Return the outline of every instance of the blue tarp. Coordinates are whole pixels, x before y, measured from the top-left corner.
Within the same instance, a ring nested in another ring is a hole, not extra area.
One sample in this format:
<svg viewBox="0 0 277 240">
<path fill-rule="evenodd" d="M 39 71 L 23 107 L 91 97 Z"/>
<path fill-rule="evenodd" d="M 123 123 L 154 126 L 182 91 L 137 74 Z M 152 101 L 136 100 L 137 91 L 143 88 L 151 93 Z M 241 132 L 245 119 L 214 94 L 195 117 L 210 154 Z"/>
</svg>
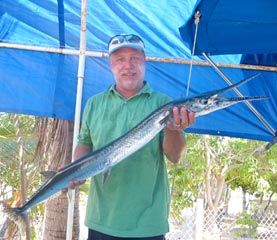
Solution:
<svg viewBox="0 0 277 240">
<path fill-rule="evenodd" d="M 265 0 L 261 1 L 257 0 L 203 0 L 198 2 L 195 6 L 194 12 L 198 12 L 200 15 L 200 21 L 198 31 L 198 36 L 196 44 L 196 53 L 205 52 L 211 54 L 260 54 L 277 53 L 277 45 L 275 40 L 277 37 L 277 16 L 276 12 L 277 6 L 277 1 L 271 0 Z M 184 40 L 192 47 L 194 34 L 197 25 L 194 23 L 195 19 L 193 15 L 191 18 L 189 18 L 184 26 L 180 28 L 180 32 Z"/>
<path fill-rule="evenodd" d="M 211 58 L 216 62 L 221 63 L 239 64 L 242 60 L 246 64 L 249 58 L 258 59 L 257 54 L 264 54 L 268 62 L 262 61 L 264 65 L 277 66 L 268 59 L 276 59 L 273 54 L 277 52 L 275 40 L 264 40 L 263 36 L 272 36 L 276 38 L 276 4 L 275 0 L 231 1 L 162 0 L 158 2 L 145 0 L 136 1 L 116 0 L 94 0 L 88 1 L 87 14 L 87 51 L 107 53 L 107 43 L 110 37 L 119 33 L 134 33 L 140 35 L 145 41 L 147 57 L 161 59 L 157 61 L 147 61 L 147 68 L 146 79 L 156 89 L 167 94 L 175 99 L 185 95 L 188 86 L 189 64 L 177 62 L 177 60 L 191 60 L 191 45 L 194 33 L 193 19 L 194 11 L 202 5 L 205 11 L 201 10 L 205 28 L 213 23 L 215 18 L 211 17 L 205 20 L 205 16 L 213 16 L 214 11 L 218 16 L 224 16 L 230 18 L 221 22 L 220 18 L 212 28 L 212 40 L 207 39 L 205 35 L 201 36 L 201 32 L 207 33 L 205 29 L 200 31 L 197 40 L 200 44 L 197 54 L 204 52 L 211 53 L 211 47 L 201 44 L 213 41 L 220 42 L 221 52 L 217 46 Z M 9 46 L 0 47 L 0 111 L 7 112 L 28 114 L 74 120 L 78 65 L 78 54 L 64 54 L 13 48 Z M 28 1 L 20 0 L 6 0 L 0 2 L 0 43 L 70 50 L 79 50 L 80 36 L 81 1 L 67 0 L 32 0 Z M 269 100 L 253 102 L 253 105 L 273 129 L 268 129 L 244 103 L 239 104 L 197 119 L 197 123 L 186 131 L 196 133 L 222 135 L 267 141 L 271 141 L 277 128 L 277 74 L 273 71 L 247 70 L 225 67 L 221 69 L 234 83 L 253 74 L 261 72 L 261 76 L 238 89 L 246 96 L 259 95 L 266 95 L 271 96 Z M 89 97 L 105 89 L 114 81 L 106 57 L 95 57 L 87 56 L 86 61 L 83 100 L 83 106 Z M 225 82 L 212 67 L 197 65 L 192 66 L 192 76 L 189 88 L 189 96 L 227 86 Z M 251 13 L 258 12 L 257 17 L 267 24 L 255 27 L 254 14 L 247 21 L 253 22 L 250 37 L 246 37 L 248 25 L 235 21 L 235 26 L 231 33 L 229 30 L 231 22 L 244 12 L 247 7 Z M 234 42 L 228 38 L 236 32 L 236 26 L 238 30 Z M 199 54 L 192 59 L 195 61 L 204 61 Z M 258 52 L 256 42 L 262 42 Z M 230 92 L 227 96 L 235 96 L 235 92 Z M 242 48 L 233 50 L 235 45 Z M 254 46 L 250 50 L 250 45 L 255 42 Z M 271 11 L 266 13 L 263 8 Z"/>
</svg>

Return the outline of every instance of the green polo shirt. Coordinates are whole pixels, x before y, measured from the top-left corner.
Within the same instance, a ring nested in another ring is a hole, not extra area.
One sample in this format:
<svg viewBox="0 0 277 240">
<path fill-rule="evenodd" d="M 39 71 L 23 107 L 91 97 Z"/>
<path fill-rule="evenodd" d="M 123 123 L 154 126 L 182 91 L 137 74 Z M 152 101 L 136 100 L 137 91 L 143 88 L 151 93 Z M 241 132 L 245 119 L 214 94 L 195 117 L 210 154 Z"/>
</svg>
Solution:
<svg viewBox="0 0 277 240">
<path fill-rule="evenodd" d="M 150 237 L 164 234 L 169 231 L 168 222 L 168 217 L 170 200 L 168 179 L 165 161 L 162 149 L 162 143 L 163 133 L 161 133 L 145 146 L 124 160 L 113 168 L 107 181 L 103 184 L 103 174 L 100 174 L 92 179 L 89 193 L 85 223 L 88 228 L 110 235 L 121 237 Z M 170 100 L 167 96 L 152 90 L 147 83 L 139 93 L 131 98 L 127 99 L 123 97 L 115 90 L 114 85 L 102 93 L 92 97 L 88 101 L 85 107 L 82 124 L 78 142 L 90 146 L 95 150 L 104 146 L 125 133 L 136 125 L 153 111 Z"/>
</svg>

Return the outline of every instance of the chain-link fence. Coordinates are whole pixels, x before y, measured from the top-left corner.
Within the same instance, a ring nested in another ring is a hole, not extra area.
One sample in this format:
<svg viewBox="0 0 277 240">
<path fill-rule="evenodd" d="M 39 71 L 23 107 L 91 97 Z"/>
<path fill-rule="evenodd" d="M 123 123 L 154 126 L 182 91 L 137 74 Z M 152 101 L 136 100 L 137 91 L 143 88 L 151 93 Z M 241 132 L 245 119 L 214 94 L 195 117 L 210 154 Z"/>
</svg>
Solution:
<svg viewBox="0 0 277 240">
<path fill-rule="evenodd" d="M 236 215 L 229 215 L 224 211 L 204 210 L 199 204 L 194 207 L 196 208 L 187 209 L 183 212 L 184 220 L 183 224 L 177 225 L 172 222 L 171 226 L 171 230 L 166 237 L 167 240 L 215 240 L 248 239 L 273 240 L 277 239 L 277 212 L 271 211 L 260 216 L 243 213 Z"/>
</svg>

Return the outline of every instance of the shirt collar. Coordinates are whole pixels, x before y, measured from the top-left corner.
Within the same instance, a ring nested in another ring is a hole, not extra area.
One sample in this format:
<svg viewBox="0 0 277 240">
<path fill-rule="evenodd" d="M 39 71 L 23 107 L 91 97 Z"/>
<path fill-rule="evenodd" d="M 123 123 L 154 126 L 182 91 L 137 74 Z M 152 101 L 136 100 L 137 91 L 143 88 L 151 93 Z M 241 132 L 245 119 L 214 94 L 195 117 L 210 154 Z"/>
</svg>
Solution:
<svg viewBox="0 0 277 240">
<path fill-rule="evenodd" d="M 153 90 L 150 86 L 150 84 L 146 81 L 144 81 L 144 85 L 142 89 L 134 96 L 136 96 L 140 95 L 145 94 L 149 96 L 152 94 Z M 109 87 L 109 93 L 114 93 L 120 95 L 116 90 L 115 88 L 116 84 L 115 83 L 113 84 Z"/>
</svg>

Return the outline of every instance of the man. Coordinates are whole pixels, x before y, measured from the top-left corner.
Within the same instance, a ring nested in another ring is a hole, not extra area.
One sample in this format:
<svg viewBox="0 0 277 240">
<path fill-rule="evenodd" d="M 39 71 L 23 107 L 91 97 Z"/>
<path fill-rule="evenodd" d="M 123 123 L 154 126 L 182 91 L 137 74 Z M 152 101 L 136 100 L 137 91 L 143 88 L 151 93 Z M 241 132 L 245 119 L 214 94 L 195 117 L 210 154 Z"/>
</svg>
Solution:
<svg viewBox="0 0 277 240">
<path fill-rule="evenodd" d="M 167 124 L 166 129 L 145 146 L 113 168 L 109 177 L 104 183 L 101 174 L 92 179 L 89 194 L 85 223 L 89 230 L 88 240 L 141 239 L 162 240 L 169 229 L 168 224 L 168 217 L 170 197 L 166 166 L 164 155 L 172 162 L 177 163 L 185 148 L 185 139 L 182 130 L 194 123 L 194 114 L 184 109 L 173 108 L 174 117 L 172 122 Z M 153 90 L 144 79 L 146 62 L 144 44 L 141 38 L 132 34 L 115 35 L 110 41 L 108 45 L 111 69 L 115 79 L 115 83 L 105 91 L 89 99 L 85 107 L 81 129 L 77 146 L 74 153 L 75 160 L 94 150 L 101 148 L 125 133 L 136 125 L 149 114 L 160 106 L 170 101 L 169 97 Z M 82 183 L 77 180 L 70 183 L 72 188 Z"/>
</svg>

